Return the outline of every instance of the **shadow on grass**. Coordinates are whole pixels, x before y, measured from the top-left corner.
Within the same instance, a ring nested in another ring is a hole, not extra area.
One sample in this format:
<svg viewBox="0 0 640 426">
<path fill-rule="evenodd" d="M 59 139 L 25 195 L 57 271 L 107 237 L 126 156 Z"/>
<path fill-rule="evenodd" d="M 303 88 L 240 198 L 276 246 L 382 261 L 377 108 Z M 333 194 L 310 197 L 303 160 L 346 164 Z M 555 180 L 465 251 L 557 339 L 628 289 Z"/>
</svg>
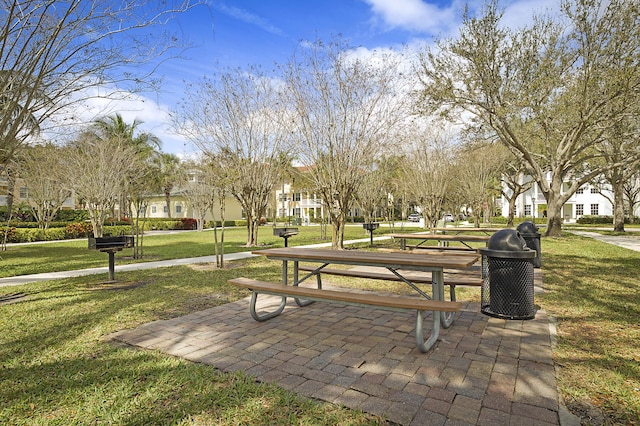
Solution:
<svg viewBox="0 0 640 426">
<path fill-rule="evenodd" d="M 198 271 L 188 267 L 167 268 L 119 274 L 125 282 L 142 282 L 146 284 L 115 291 L 107 285 L 101 292 L 99 278 L 83 277 L 22 286 L 29 289 L 30 298 L 22 302 L 0 307 L 3 319 L 0 352 L 0 423 L 13 424 L 19 419 L 41 423 L 53 422 L 62 423 L 171 424 L 188 418 L 190 422 L 202 417 L 204 423 L 283 424 L 299 423 L 302 417 L 315 424 L 319 414 L 323 424 L 341 423 L 343 415 L 363 419 L 361 414 L 311 403 L 272 386 L 259 384 L 244 375 L 220 374 L 213 368 L 153 352 L 124 349 L 102 342 L 103 335 L 155 320 L 179 315 L 245 297 L 248 293 L 226 283 L 228 278 L 243 275 L 275 280 L 280 276 L 280 265 L 262 260 L 251 260 L 245 266 L 226 270 Z"/>
<path fill-rule="evenodd" d="M 545 307 L 559 319 L 559 341 L 561 346 L 554 359 L 561 367 L 560 383 L 566 393 L 576 395 L 589 395 L 590 401 L 603 408 L 612 424 L 626 424 L 640 417 L 640 330 L 637 323 L 640 316 L 640 257 L 638 253 L 586 239 L 575 237 L 562 242 L 571 246 L 571 250 L 562 250 L 563 254 L 543 251 L 543 262 L 545 287 L 549 291 L 541 297 Z"/>
</svg>

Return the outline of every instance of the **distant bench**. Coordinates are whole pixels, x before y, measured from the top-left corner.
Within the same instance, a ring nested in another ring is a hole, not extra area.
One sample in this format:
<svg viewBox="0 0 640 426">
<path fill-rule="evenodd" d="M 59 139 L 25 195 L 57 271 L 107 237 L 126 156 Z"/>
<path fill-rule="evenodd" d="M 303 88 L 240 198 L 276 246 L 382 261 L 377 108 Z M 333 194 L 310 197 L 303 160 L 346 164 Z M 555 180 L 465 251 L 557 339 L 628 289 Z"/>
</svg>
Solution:
<svg viewBox="0 0 640 426">
<path fill-rule="evenodd" d="M 290 286 L 241 277 L 227 281 L 230 284 L 249 289 L 252 293 L 250 305 L 250 313 L 255 320 L 262 321 L 272 318 L 280 314 L 284 308 L 287 297 L 303 299 L 307 301 L 318 301 L 333 302 L 358 306 L 367 305 L 386 310 L 416 310 L 416 343 L 420 351 L 427 352 L 435 343 L 439 337 L 440 325 L 440 312 L 458 312 L 462 306 L 460 302 L 452 301 L 429 300 L 424 298 L 400 296 L 384 296 L 367 293 L 366 294 L 295 286 Z M 283 297 L 279 308 L 273 312 L 261 315 L 256 312 L 257 294 L 264 294 Z M 423 330 L 423 316 L 426 311 L 433 311 L 433 324 L 430 337 L 425 341 Z"/>
<path fill-rule="evenodd" d="M 316 272 L 317 268 L 310 266 L 305 266 L 301 265 L 298 267 L 299 271 L 311 272 L 315 272 L 321 286 L 320 275 L 324 274 L 349 277 L 393 281 L 401 282 L 400 278 L 393 274 L 388 272 L 376 272 L 347 269 L 338 269 L 324 268 Z M 444 273 L 444 285 L 450 286 L 450 293 L 452 302 L 456 300 L 455 293 L 455 286 L 481 287 L 483 283 L 483 279 L 479 277 L 470 277 Z M 421 276 L 411 276 L 411 282 L 421 284 L 432 284 L 432 279 L 430 274 Z"/>
</svg>

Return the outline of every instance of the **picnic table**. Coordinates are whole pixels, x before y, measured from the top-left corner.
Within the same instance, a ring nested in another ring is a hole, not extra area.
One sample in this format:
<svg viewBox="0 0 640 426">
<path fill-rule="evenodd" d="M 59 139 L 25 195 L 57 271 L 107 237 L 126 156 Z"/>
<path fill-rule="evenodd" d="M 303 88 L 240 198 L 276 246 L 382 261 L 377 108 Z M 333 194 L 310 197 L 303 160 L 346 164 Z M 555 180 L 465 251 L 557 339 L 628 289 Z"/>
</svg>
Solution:
<svg viewBox="0 0 640 426">
<path fill-rule="evenodd" d="M 400 240 L 400 246 L 404 251 L 407 247 L 407 240 L 418 240 L 419 242 L 411 248 L 427 248 L 443 250 L 449 248 L 460 250 L 465 250 L 474 251 L 478 249 L 473 247 L 468 243 L 473 242 L 482 242 L 486 244 L 490 239 L 490 235 L 473 235 L 457 234 L 453 235 L 449 234 L 438 234 L 430 232 L 426 233 L 412 233 L 408 234 L 400 233 L 393 233 L 388 235 L 391 237 Z M 465 247 L 449 247 L 447 244 L 451 242 L 460 242 Z M 438 241 L 438 246 L 425 246 L 421 245 L 428 241 Z"/>
<path fill-rule="evenodd" d="M 252 251 L 252 253 L 282 262 L 282 282 L 277 284 L 242 278 L 229 280 L 230 284 L 238 285 L 252 290 L 250 309 L 252 317 L 260 322 L 278 316 L 284 309 L 287 297 L 293 297 L 299 306 L 305 306 L 316 301 L 326 301 L 357 305 L 369 305 L 378 308 L 396 310 L 416 310 L 416 344 L 422 352 L 428 351 L 437 340 L 441 324 L 446 329 L 453 323 L 455 313 L 461 309 L 460 302 L 444 299 L 444 268 L 464 269 L 471 267 L 478 259 L 477 255 L 455 256 L 412 255 L 405 253 L 389 253 L 354 250 L 336 250 L 293 247 L 294 248 L 276 248 Z M 329 290 L 323 289 L 319 277 L 325 267 L 332 264 L 385 268 L 417 293 L 419 297 L 404 296 L 400 297 Z M 268 294 L 282 296 L 281 304 L 275 311 L 264 314 L 256 312 L 257 294 Z M 432 277 L 431 296 L 418 286 L 404 271 L 415 271 L 430 272 Z M 424 311 L 431 311 L 433 315 L 433 325 L 430 337 L 425 341 L 422 326 Z M 300 262 L 316 264 L 316 268 L 300 277 Z M 317 288 L 300 287 L 299 284 L 312 277 L 317 277 Z M 288 285 L 288 262 L 293 262 L 293 286 Z"/>
</svg>

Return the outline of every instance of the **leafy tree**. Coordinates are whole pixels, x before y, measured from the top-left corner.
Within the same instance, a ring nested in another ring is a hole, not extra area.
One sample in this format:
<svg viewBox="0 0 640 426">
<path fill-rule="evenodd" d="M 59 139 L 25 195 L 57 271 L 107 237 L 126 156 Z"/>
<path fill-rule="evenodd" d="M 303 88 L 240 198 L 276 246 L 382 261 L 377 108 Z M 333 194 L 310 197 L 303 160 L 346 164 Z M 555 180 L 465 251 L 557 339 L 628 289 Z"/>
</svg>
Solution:
<svg viewBox="0 0 640 426">
<path fill-rule="evenodd" d="M 484 206 L 488 206 L 493 198 L 495 193 L 500 190 L 500 158 L 497 154 L 497 150 L 494 144 L 483 142 L 465 144 L 456 154 L 455 159 L 456 163 L 455 170 L 455 185 L 460 193 L 465 205 L 473 211 L 476 227 L 480 226 L 480 219 L 483 213 L 487 214 Z"/>
<path fill-rule="evenodd" d="M 169 218 L 171 218 L 171 193 L 174 188 L 185 183 L 185 175 L 183 172 L 180 160 L 176 155 L 168 153 L 162 153 L 157 157 L 155 157 L 156 163 L 156 169 L 159 189 L 164 194 Z"/>
<path fill-rule="evenodd" d="M 640 32 L 638 3 L 627 0 L 568 0 L 562 2 L 562 17 L 538 16 L 531 25 L 518 29 L 505 28 L 497 0 L 490 0 L 476 19 L 465 12 L 459 36 L 439 40 L 437 45 L 422 52 L 419 63 L 422 87 L 418 101 L 424 113 L 438 112 L 452 119 L 461 119 L 460 112 L 472 119 L 466 121 L 468 126 L 487 126 L 529 170 L 547 200 L 548 216 L 546 235 L 557 236 L 561 234 L 563 205 L 580 186 L 609 169 L 634 160 L 640 154 L 634 138 L 626 142 L 624 162 L 606 163 L 596 148 L 604 142 L 603 134 L 629 115 L 637 114 L 640 83 Z M 572 179 L 568 188 L 562 185 Z"/>
<path fill-rule="evenodd" d="M 189 0 L 170 0 L 159 2 L 115 2 L 111 0 L 74 0 L 64 1 L 19 0 L 0 2 L 0 106 L 0 164 L 5 164 L 34 134 L 35 129 L 50 132 L 57 131 L 61 136 L 67 133 L 60 128 L 70 122 L 74 122 L 75 108 L 89 101 L 99 91 L 101 96 L 115 98 L 137 90 L 154 88 L 159 81 L 151 76 L 154 68 L 140 66 L 158 59 L 168 59 L 176 47 L 180 47 L 179 38 L 166 31 L 150 32 L 149 28 L 162 26 L 176 14 L 189 9 L 200 2 Z M 137 66 L 136 73 L 130 71 Z"/>
</svg>

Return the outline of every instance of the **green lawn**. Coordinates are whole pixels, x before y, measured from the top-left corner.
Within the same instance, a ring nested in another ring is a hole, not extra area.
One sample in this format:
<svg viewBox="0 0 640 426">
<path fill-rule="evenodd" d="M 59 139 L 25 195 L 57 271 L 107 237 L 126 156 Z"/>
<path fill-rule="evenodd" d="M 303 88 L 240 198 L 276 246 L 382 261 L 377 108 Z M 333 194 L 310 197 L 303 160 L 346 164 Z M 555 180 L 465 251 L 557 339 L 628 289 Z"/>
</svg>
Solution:
<svg viewBox="0 0 640 426">
<path fill-rule="evenodd" d="M 89 250 L 87 239 L 81 240 L 65 241 L 42 244 L 32 244 L 10 245 L 5 252 L 0 251 L 0 278 L 4 277 L 47 272 L 72 270 L 97 267 L 104 267 L 108 265 L 108 255 L 95 250 Z M 143 237 L 143 259 L 132 259 L 133 250 L 129 248 L 115 254 L 115 265 L 147 261 L 163 260 L 214 255 L 214 234 L 210 229 L 202 232 L 194 231 L 182 231 L 166 234 L 147 235 Z M 225 232 L 225 254 L 252 250 L 245 246 L 247 235 L 246 228 L 227 228 Z M 331 242 L 320 238 L 320 226 L 299 227 L 299 234 L 288 240 L 290 246 Z M 274 236 L 272 226 L 262 226 L 259 230 L 258 242 L 266 247 L 273 246 L 283 246 L 284 242 L 282 238 Z M 368 238 L 361 225 L 346 226 L 345 239 L 357 239 Z M 375 237 L 392 231 L 386 227 L 382 227 L 374 232 Z M 326 232 L 330 238 L 332 228 L 328 227 Z M 418 228 L 404 228 L 410 231 L 418 231 Z"/>
<path fill-rule="evenodd" d="M 247 296 L 245 292 L 225 284 L 228 277 L 247 276 L 278 281 L 280 274 L 280 264 L 258 258 L 233 263 L 225 271 L 182 266 L 117 274 L 118 286 L 104 285 L 104 276 L 89 276 L 1 288 L 0 293 L 24 293 L 26 297 L 20 302 L 0 305 L 0 424 L 50 425 L 85 424 L 176 424 L 180 425 L 213 424 L 296 424 L 321 425 L 382 424 L 381 419 L 356 411 L 304 399 L 272 385 L 259 384 L 241 374 L 223 374 L 209 366 L 193 363 L 154 351 L 140 351 L 113 345 L 104 339 L 108 334 L 155 320 L 175 317 Z M 640 254 L 585 238 L 570 235 L 560 239 L 542 238 L 545 295 L 537 296 L 535 302 L 558 320 L 558 345 L 553 356 L 559 368 L 559 385 L 570 407 L 580 411 L 587 403 L 602 408 L 610 424 L 633 424 L 640 416 L 640 283 Z M 88 252 L 85 242 L 18 247 L 0 253 L 2 266 L 27 271 L 17 260 L 28 256 L 44 270 L 55 270 L 57 261 L 86 267 L 97 254 L 98 266 L 106 265 L 106 254 Z M 182 252 L 184 258 L 203 254 L 211 233 L 184 232 L 177 235 L 146 237 L 146 252 L 158 258 Z M 301 234 L 289 240 L 292 245 L 320 238 L 301 226 Z M 282 240 L 271 235 L 268 227 L 262 242 L 282 246 Z M 362 228 L 351 227 L 348 238 L 365 238 Z M 50 250 L 72 245 L 64 256 L 49 255 Z M 243 237 L 228 246 L 241 249 Z M 477 290 L 471 289 L 468 298 L 477 297 Z"/>
</svg>

